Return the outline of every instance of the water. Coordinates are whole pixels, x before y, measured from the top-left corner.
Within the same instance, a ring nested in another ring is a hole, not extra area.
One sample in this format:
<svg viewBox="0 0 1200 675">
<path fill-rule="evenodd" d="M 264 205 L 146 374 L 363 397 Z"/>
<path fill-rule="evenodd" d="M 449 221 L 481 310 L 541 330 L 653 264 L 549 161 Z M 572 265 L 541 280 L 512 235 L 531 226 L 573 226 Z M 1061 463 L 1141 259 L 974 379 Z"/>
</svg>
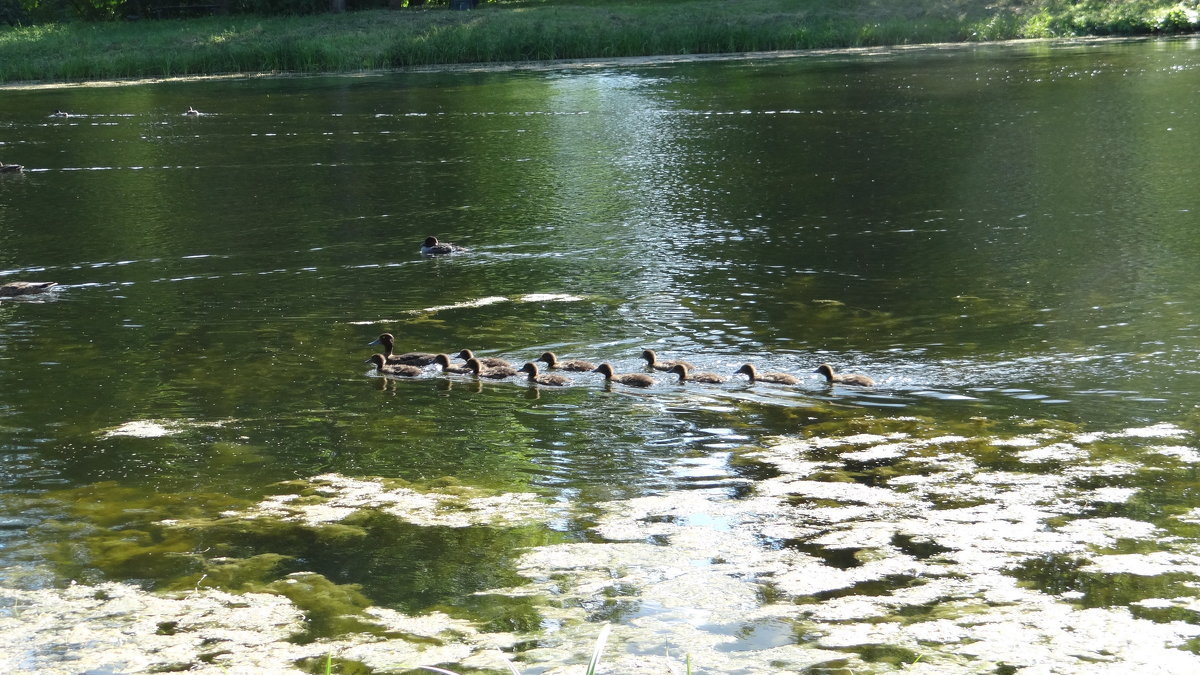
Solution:
<svg viewBox="0 0 1200 675">
<path fill-rule="evenodd" d="M 519 638 L 507 648 L 536 673 L 587 651 L 598 620 L 617 622 L 620 659 L 691 653 L 715 673 L 846 666 L 862 673 L 917 663 L 943 668 L 1014 667 L 1036 657 L 1012 648 L 1039 636 L 1062 670 L 1087 669 L 1055 612 L 1106 611 L 1079 640 L 1143 633 L 1156 652 L 1109 644 L 1101 662 L 1197 665 L 1196 403 L 1200 324 L 1193 268 L 1200 246 L 1196 232 L 1198 39 L 915 49 L 774 59 L 509 72 L 426 73 L 9 90 L 0 120 L 0 160 L 25 164 L 25 174 L 0 176 L 0 279 L 54 279 L 62 286 L 47 298 L 0 301 L 0 556 L 7 586 L 31 592 L 125 580 L 145 589 L 279 590 L 288 573 L 313 573 L 362 595 L 348 604 L 421 614 L 437 609 Z M 386 330 L 397 334 L 399 351 L 474 351 L 522 362 L 547 350 L 643 373 L 642 348 L 729 376 L 742 363 L 801 376 L 801 385 L 677 385 L 669 374 L 647 391 L 605 386 L 589 373 L 564 390 L 433 375 L 398 381 L 369 373 L 367 343 Z M 322 474 L 376 481 L 464 499 L 514 493 L 537 495 L 532 513 L 471 505 L 465 522 L 421 520 L 408 511 L 359 513 L 349 528 L 243 518 L 274 496 L 333 494 Z M 310 614 L 303 638 L 344 647 L 370 632 L 288 594 Z M 812 371 L 821 362 L 876 378 L 875 389 L 825 385 Z M 984 637 L 954 607 L 981 598 L 1002 630 Z M 416 248 L 427 234 L 471 247 L 470 254 L 423 260 Z M 273 670 L 302 656 L 262 655 Z M 461 655 L 432 663 L 485 668 Z M 972 578 L 977 587 L 946 587 L 950 578 Z"/>
</svg>

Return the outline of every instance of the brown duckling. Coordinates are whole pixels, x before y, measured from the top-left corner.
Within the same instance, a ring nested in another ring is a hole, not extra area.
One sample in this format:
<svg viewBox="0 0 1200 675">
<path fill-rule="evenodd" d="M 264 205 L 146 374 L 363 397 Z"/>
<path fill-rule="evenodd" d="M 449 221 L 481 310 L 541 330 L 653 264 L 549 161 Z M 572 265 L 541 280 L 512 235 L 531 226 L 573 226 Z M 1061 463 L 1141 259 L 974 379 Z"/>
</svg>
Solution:
<svg viewBox="0 0 1200 675">
<path fill-rule="evenodd" d="M 725 382 L 729 378 L 710 372 L 692 372 L 686 365 L 679 363 L 666 372 L 677 374 L 679 378 L 678 382 L 692 381 L 704 383 L 715 384 Z"/>
<path fill-rule="evenodd" d="M 474 358 L 478 359 L 482 365 L 488 368 L 504 367 L 507 368 L 514 368 L 513 364 L 504 359 L 495 357 L 478 357 L 469 349 L 463 349 L 458 353 L 457 358 L 468 361 Z"/>
<path fill-rule="evenodd" d="M 424 241 L 420 248 L 421 254 L 429 256 L 442 255 L 469 250 L 467 248 L 450 242 L 441 242 L 435 237 L 429 235 Z"/>
<path fill-rule="evenodd" d="M 16 281 L 0 285 L 0 297 L 12 297 L 22 295 L 34 294 L 47 291 L 58 284 L 55 282 L 38 282 Z"/>
<path fill-rule="evenodd" d="M 829 364 L 822 364 L 812 372 L 823 374 L 828 384 L 832 384 L 836 383 L 870 387 L 876 383 L 869 377 L 861 374 L 835 374 L 832 368 Z"/>
<path fill-rule="evenodd" d="M 477 377 L 484 377 L 492 379 L 501 379 L 515 375 L 519 372 L 515 368 L 501 366 L 495 367 L 487 367 L 478 359 L 473 358 L 467 361 L 467 366 Z"/>
<path fill-rule="evenodd" d="M 746 363 L 735 372 L 735 374 L 746 374 L 751 383 L 758 381 L 792 385 L 798 384 L 798 378 L 789 374 L 774 372 L 758 372 L 752 364 Z"/>
<path fill-rule="evenodd" d="M 554 352 L 547 351 L 535 360 L 547 363 L 547 368 L 570 371 L 581 372 L 590 372 L 595 370 L 597 364 L 582 360 L 571 360 L 559 361 Z"/>
<path fill-rule="evenodd" d="M 527 362 L 521 367 L 520 371 L 528 374 L 527 378 L 530 382 L 550 386 L 565 386 L 570 384 L 571 380 L 565 376 L 556 374 L 539 374 L 538 365 L 534 362 Z"/>
<path fill-rule="evenodd" d="M 642 352 L 641 357 L 646 360 L 649 367 L 657 370 L 668 371 L 677 365 L 683 365 L 689 369 L 695 368 L 695 366 L 689 362 L 680 360 L 659 361 L 654 350 L 646 349 Z"/>
<path fill-rule="evenodd" d="M 423 366 L 433 364 L 437 355 L 433 353 L 411 352 L 400 354 L 393 354 L 394 346 L 394 336 L 389 333 L 385 333 L 367 345 L 372 346 L 379 344 L 385 349 L 383 353 L 388 364 L 399 364 Z"/>
<path fill-rule="evenodd" d="M 445 354 L 436 354 L 434 364 L 440 366 L 443 373 L 462 374 L 470 374 L 473 372 L 469 367 L 453 365 L 451 364 L 449 355 Z"/>
<path fill-rule="evenodd" d="M 640 373 L 624 374 L 615 374 L 611 365 L 607 363 L 602 363 L 592 372 L 598 372 L 604 375 L 607 382 L 615 382 L 629 386 L 642 387 L 649 387 L 655 384 L 655 380 L 649 375 Z"/>
<path fill-rule="evenodd" d="M 400 364 L 387 364 L 383 354 L 375 354 L 364 362 L 374 364 L 377 372 L 382 374 L 409 377 L 414 377 L 424 373 L 423 369 L 417 366 Z"/>
</svg>

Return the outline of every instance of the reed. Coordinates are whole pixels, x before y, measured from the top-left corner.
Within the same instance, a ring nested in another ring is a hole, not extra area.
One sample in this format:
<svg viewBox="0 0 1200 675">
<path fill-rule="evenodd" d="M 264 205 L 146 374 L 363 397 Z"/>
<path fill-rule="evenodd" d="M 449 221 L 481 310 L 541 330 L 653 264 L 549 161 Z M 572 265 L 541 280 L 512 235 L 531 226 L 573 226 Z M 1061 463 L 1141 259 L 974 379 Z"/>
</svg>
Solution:
<svg viewBox="0 0 1200 675">
<path fill-rule="evenodd" d="M 528 0 L 488 3 L 473 11 L 457 12 L 438 7 L 396 11 L 374 10 L 336 14 L 272 17 L 233 15 L 181 20 L 91 23 L 76 22 L 0 29 L 0 82 L 94 80 L 272 72 L 304 73 L 360 71 L 415 66 L 806 49 L 1080 35 L 1195 30 L 1199 24 L 1194 7 L 1169 0 L 987 0 L 660 0 Z"/>
</svg>

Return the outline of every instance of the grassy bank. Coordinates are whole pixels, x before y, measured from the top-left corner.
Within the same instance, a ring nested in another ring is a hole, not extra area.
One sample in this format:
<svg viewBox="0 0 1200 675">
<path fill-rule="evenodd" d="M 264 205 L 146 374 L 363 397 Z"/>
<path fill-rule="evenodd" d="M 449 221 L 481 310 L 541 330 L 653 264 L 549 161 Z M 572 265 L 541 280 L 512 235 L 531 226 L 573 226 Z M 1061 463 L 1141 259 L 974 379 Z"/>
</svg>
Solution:
<svg viewBox="0 0 1200 675">
<path fill-rule="evenodd" d="M 484 4 L 475 11 L 450 11 L 443 7 L 290 17 L 224 16 L 183 20 L 57 24 L 0 29 L 0 82 L 65 81 L 260 72 L 344 72 L 421 65 L 800 49 L 1046 37 L 1191 31 L 1197 27 L 1196 0 L 994 0 L 533 0 Z"/>
</svg>

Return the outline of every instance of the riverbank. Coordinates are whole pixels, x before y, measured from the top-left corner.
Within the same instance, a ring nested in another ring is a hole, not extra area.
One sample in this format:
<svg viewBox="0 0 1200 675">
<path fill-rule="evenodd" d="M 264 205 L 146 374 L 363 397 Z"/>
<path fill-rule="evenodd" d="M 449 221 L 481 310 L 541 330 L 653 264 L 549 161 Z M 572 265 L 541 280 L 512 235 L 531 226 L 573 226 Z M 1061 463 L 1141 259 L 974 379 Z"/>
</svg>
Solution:
<svg viewBox="0 0 1200 675">
<path fill-rule="evenodd" d="M 506 2 L 485 5 L 474 11 L 456 12 L 441 7 L 364 11 L 333 15 L 270 17 L 232 15 L 183 20 L 55 24 L 0 29 L 0 82 L 74 82 L 257 73 L 344 73 L 416 66 L 751 52 L 1099 35 L 1128 35 L 1192 31 L 1200 25 L 1194 1 L 1140 0 L 1101 2 L 941 0 L 918 5 L 876 1 L 681 0 L 656 2 L 572 0 L 559 2 Z"/>
</svg>

